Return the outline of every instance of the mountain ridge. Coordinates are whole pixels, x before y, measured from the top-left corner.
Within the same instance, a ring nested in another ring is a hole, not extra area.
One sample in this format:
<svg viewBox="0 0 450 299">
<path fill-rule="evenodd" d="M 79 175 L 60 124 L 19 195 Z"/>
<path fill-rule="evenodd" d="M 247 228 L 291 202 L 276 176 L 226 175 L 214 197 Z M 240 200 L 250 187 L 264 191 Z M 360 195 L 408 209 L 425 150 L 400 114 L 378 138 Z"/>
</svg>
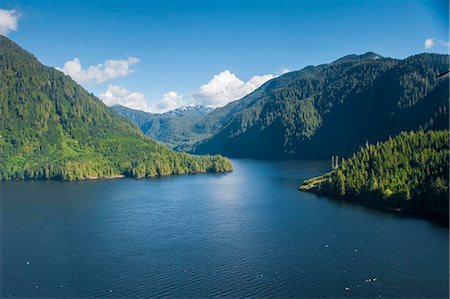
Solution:
<svg viewBox="0 0 450 299">
<path fill-rule="evenodd" d="M 371 52 L 362 55 L 365 59 L 344 57 L 344 62 L 326 64 L 315 67 L 310 66 L 298 71 L 288 73 L 269 81 L 255 91 L 228 107 L 221 109 L 235 109 L 238 105 L 242 106 L 215 134 L 193 146 L 192 153 L 219 153 L 234 157 L 269 158 L 327 158 L 334 154 L 348 155 L 367 141 L 380 141 L 403 130 L 434 129 L 448 129 L 447 117 L 448 113 L 448 82 L 436 80 L 436 75 L 448 67 L 449 55 L 437 54 L 418 54 L 405 59 L 375 58 L 379 55 Z M 219 107 L 211 115 L 221 111 Z"/>
<path fill-rule="evenodd" d="M 357 55 L 359 54 L 350 54 L 340 58 L 330 63 L 333 64 L 358 61 L 383 59 L 384 58 L 383 56 L 373 52 L 370 51 L 363 54 Z"/>
<path fill-rule="evenodd" d="M 36 57 L 5 37 L 0 36 L 0 117 L 1 121 L 0 132 L 0 179 L 53 179 L 72 180 L 119 176 L 123 175 L 138 178 L 142 177 L 201 172 L 219 172 L 232 170 L 231 162 L 220 156 L 206 157 L 193 156 L 183 153 L 177 153 L 145 136 L 126 119 L 116 115 L 97 98 L 86 91 L 69 77 L 54 68 L 45 66 L 38 61 Z"/>
<path fill-rule="evenodd" d="M 119 108 L 111 108 L 121 115 L 130 119 L 143 133 L 180 151 L 191 151 L 194 144 L 210 137 L 219 131 L 232 118 L 234 114 L 242 110 L 256 101 L 261 96 L 265 89 L 277 88 L 277 85 L 282 85 L 283 83 L 275 83 L 273 78 L 265 83 L 252 93 L 238 100 L 229 103 L 223 107 L 219 107 L 213 110 L 205 117 L 192 118 L 186 117 L 185 119 L 177 121 L 169 120 L 168 116 L 174 114 L 169 111 L 163 114 L 142 114 L 142 112 L 124 111 Z M 276 81 L 282 81 L 293 76 L 313 77 L 324 68 L 329 65 L 347 62 L 359 62 L 378 59 L 384 57 L 371 51 L 363 54 L 351 54 L 327 64 L 323 64 L 316 66 L 308 66 L 300 70 L 286 73 L 276 78 Z"/>
<path fill-rule="evenodd" d="M 448 79 L 436 79 L 437 75 L 448 68 L 449 55 L 424 53 L 401 59 L 385 57 L 373 52 L 367 52 L 361 55 L 353 54 L 342 57 L 330 63 L 306 67 L 300 70 L 289 72 L 268 81 L 251 93 L 222 107 L 215 109 L 206 115 L 198 118 L 179 118 L 177 122 L 164 121 L 148 122 L 141 130 L 152 137 L 165 143 L 177 150 L 191 152 L 195 154 L 218 153 L 234 157 L 267 158 L 328 158 L 334 154 L 349 155 L 364 143 L 386 140 L 389 135 L 397 135 L 401 130 L 436 129 L 448 129 L 446 118 L 448 114 Z"/>
<path fill-rule="evenodd" d="M 116 113 L 128 119 L 146 135 L 165 144 L 170 147 L 174 147 L 180 144 L 192 144 L 209 136 L 198 123 L 206 116 L 214 110 L 211 108 L 200 106 L 190 106 L 178 108 L 161 114 L 151 113 L 146 112 L 129 108 L 122 106 L 116 105 L 109 108 Z"/>
<path fill-rule="evenodd" d="M 197 106 L 184 106 L 171 110 L 168 111 L 162 114 L 167 115 L 179 116 L 186 115 L 204 115 L 208 114 L 214 110 L 213 108 L 199 105 L 195 105 Z"/>
</svg>

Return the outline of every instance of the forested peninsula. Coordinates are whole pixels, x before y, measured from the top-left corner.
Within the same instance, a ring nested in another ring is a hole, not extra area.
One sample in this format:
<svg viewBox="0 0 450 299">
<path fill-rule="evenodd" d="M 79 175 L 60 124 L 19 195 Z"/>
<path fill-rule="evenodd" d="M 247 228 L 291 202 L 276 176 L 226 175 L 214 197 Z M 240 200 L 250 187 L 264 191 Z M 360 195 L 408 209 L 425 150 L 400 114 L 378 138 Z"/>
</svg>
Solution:
<svg viewBox="0 0 450 299">
<path fill-rule="evenodd" d="M 313 192 L 319 195 L 323 195 L 342 198 L 346 200 L 356 200 L 374 206 L 399 211 L 407 211 L 424 212 L 445 215 L 449 214 L 449 130 L 435 131 L 403 132 L 397 136 L 385 142 L 374 144 L 368 144 L 355 153 L 348 159 L 332 158 L 332 170 L 324 175 L 304 181 L 299 190 Z"/>
</svg>

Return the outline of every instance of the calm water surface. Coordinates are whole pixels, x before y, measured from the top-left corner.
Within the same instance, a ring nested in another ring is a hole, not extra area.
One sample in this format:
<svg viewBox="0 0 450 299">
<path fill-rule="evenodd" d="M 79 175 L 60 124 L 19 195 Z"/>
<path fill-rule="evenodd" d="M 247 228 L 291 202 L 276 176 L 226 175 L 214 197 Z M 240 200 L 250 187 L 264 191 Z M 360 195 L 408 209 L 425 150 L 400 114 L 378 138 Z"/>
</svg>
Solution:
<svg viewBox="0 0 450 299">
<path fill-rule="evenodd" d="M 67 183 L 40 181 L 1 183 L 1 297 L 79 297 L 210 296 L 339 297 L 448 297 L 449 271 L 449 229 L 426 220 L 377 211 L 299 192 L 296 188 L 303 179 L 323 173 L 328 167 L 328 162 L 301 161 L 267 162 L 247 160 L 233 160 L 235 171 L 229 174 L 205 174 L 141 180 L 125 179 Z"/>
</svg>

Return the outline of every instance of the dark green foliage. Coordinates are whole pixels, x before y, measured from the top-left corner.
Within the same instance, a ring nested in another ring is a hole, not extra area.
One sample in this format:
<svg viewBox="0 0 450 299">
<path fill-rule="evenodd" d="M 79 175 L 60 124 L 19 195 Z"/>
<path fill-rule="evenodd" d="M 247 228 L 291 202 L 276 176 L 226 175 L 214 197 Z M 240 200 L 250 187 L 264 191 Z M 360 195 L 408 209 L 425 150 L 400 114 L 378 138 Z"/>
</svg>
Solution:
<svg viewBox="0 0 450 299">
<path fill-rule="evenodd" d="M 383 207 L 426 211 L 443 214 L 448 214 L 449 195 L 449 131 L 421 131 L 417 132 L 402 133 L 396 137 L 385 142 L 363 147 L 347 160 L 342 161 L 337 169 L 323 177 L 316 178 L 315 182 L 307 181 L 303 190 L 311 189 L 321 194 L 354 198 Z"/>
<path fill-rule="evenodd" d="M 346 191 L 345 179 L 346 179 L 344 175 L 341 170 L 342 169 L 337 169 L 334 177 L 333 178 L 336 191 L 340 196 L 344 196 Z"/>
<path fill-rule="evenodd" d="M 220 156 L 210 156 L 202 157 L 176 153 L 164 146 L 144 136 L 129 122 L 113 112 L 94 96 L 88 93 L 71 79 L 55 69 L 41 65 L 35 57 L 25 51 L 5 37 L 0 36 L 0 180 L 19 179 L 56 179 L 71 180 L 122 175 L 137 177 L 216 171 L 231 171 L 231 162 Z"/>
<path fill-rule="evenodd" d="M 395 135 L 402 131 L 432 130 L 448 129 L 449 93 L 449 79 L 436 79 L 438 74 L 448 70 L 449 56 L 437 54 L 423 54 L 412 56 L 403 60 L 384 58 L 374 53 L 368 53 L 363 55 L 349 55 L 330 64 L 307 67 L 300 71 L 292 72 L 271 80 L 249 95 L 222 108 L 216 109 L 203 120 L 209 128 L 216 128 L 209 131 L 213 136 L 194 146 L 193 153 L 217 153 L 238 157 L 277 158 L 326 158 L 334 154 L 348 156 L 368 141 L 373 142 L 386 140 L 390 135 Z"/>
</svg>

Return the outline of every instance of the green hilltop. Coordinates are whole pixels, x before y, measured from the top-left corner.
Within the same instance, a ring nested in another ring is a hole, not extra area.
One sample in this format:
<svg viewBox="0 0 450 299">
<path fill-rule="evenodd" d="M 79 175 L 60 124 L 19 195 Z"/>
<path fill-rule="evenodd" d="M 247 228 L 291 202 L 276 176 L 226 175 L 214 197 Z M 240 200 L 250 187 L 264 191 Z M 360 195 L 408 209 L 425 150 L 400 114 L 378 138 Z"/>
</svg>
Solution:
<svg viewBox="0 0 450 299">
<path fill-rule="evenodd" d="M 70 78 L 54 68 L 44 66 L 32 55 L 21 48 L 6 37 L 0 36 L 0 159 L 0 180 L 21 179 L 51 179 L 74 180 L 119 176 L 128 176 L 137 178 L 201 172 L 223 172 L 232 170 L 231 162 L 222 156 L 194 156 L 183 153 L 177 153 L 145 136 L 126 119 L 119 116 L 109 109 L 94 95 L 90 94 Z"/>
</svg>

